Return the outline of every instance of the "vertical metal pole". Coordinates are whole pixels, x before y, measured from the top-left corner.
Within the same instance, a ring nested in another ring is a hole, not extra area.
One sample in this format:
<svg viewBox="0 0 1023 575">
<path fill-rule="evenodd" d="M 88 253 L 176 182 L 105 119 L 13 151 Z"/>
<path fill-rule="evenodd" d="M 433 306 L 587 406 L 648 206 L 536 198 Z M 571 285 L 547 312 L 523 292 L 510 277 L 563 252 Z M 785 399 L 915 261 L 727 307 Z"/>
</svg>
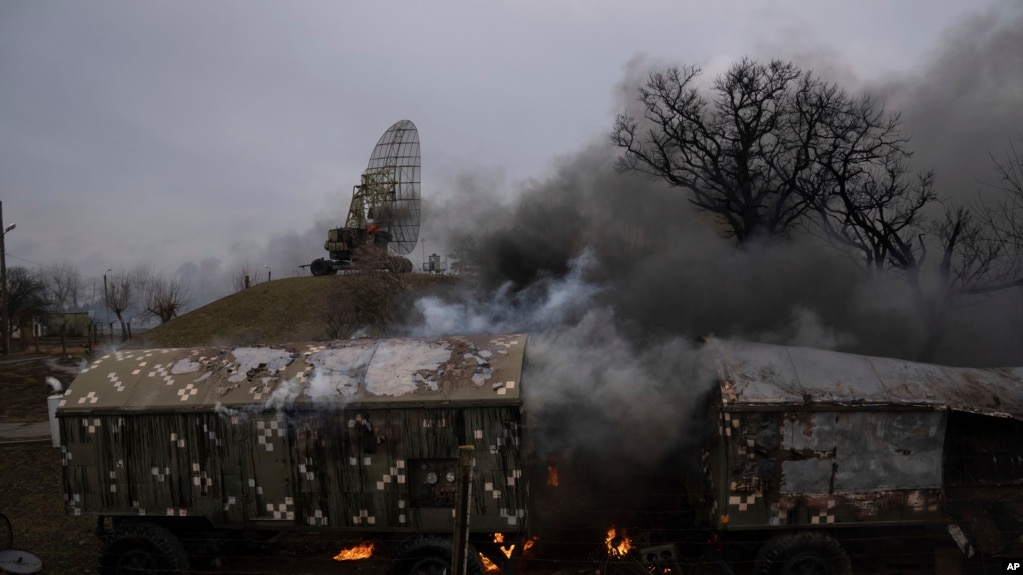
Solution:
<svg viewBox="0 0 1023 575">
<path fill-rule="evenodd" d="M 6 274 L 5 249 L 4 237 L 6 234 L 6 230 L 3 224 L 2 209 L 2 201 L 0 201 L 0 291 L 2 291 L 0 299 L 0 316 L 3 330 L 2 345 L 2 349 L 3 355 L 8 355 L 10 352 L 8 304 L 8 290 Z"/>
<path fill-rule="evenodd" d="M 468 537 L 472 491 L 472 482 L 474 462 L 474 449 L 473 445 L 459 446 L 458 469 L 458 479 L 455 503 L 452 568 L 452 575 L 466 575 L 468 550 Z"/>
<path fill-rule="evenodd" d="M 110 298 L 108 290 L 107 275 L 113 269 L 109 269 L 103 274 L 104 288 L 104 303 L 106 319 L 106 323 L 109 325 L 110 343 L 113 344 L 113 338 L 112 323 L 109 319 L 109 312 Z"/>
</svg>

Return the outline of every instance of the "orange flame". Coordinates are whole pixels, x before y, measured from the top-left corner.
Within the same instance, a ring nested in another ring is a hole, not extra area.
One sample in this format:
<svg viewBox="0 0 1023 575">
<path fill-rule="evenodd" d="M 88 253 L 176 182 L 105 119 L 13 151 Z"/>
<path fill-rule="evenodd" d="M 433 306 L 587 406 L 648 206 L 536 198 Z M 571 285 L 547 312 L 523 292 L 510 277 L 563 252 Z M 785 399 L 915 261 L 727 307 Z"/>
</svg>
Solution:
<svg viewBox="0 0 1023 575">
<path fill-rule="evenodd" d="M 607 532 L 605 543 L 607 550 L 609 556 L 616 558 L 624 557 L 631 549 L 631 540 L 627 537 L 624 529 L 619 533 L 613 525 Z"/>
<path fill-rule="evenodd" d="M 374 549 L 374 545 L 373 541 L 368 543 L 363 543 L 340 551 L 333 559 L 336 561 L 344 561 L 366 559 L 371 557 Z"/>
<path fill-rule="evenodd" d="M 502 545 L 498 547 L 506 557 L 510 559 L 517 544 L 511 544 L 509 545 Z M 534 546 L 535 542 L 540 537 L 534 536 L 523 543 L 523 552 L 527 551 Z M 494 543 L 504 543 L 505 539 L 503 533 L 495 533 L 491 536 Z"/>
<path fill-rule="evenodd" d="M 499 546 L 499 548 L 502 552 L 507 558 L 511 558 L 512 553 L 515 547 L 515 544 L 504 546 Z M 493 536 L 493 543 L 504 543 L 504 538 L 503 533 L 494 533 Z"/>
<path fill-rule="evenodd" d="M 559 484 L 558 472 L 557 467 L 553 464 L 547 465 L 547 486 L 558 486 Z"/>
<path fill-rule="evenodd" d="M 481 553 L 479 553 L 480 558 L 484 567 L 485 573 L 493 573 L 501 571 L 500 567 L 484 555 Z"/>
</svg>

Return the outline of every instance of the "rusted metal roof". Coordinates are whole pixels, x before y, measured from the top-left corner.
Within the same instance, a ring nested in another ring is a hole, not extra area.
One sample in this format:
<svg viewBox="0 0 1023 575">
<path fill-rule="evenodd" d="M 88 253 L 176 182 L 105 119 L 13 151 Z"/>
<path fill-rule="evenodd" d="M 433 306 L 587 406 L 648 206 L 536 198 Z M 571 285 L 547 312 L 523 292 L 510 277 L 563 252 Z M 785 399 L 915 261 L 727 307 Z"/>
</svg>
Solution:
<svg viewBox="0 0 1023 575">
<path fill-rule="evenodd" d="M 503 335 L 412 339 L 355 340 L 253 347 L 126 350 L 103 356 L 83 370 L 67 390 L 58 410 L 67 413 L 149 410 L 180 411 L 235 409 L 245 407 L 268 408 L 359 405 L 410 403 L 421 404 L 460 402 L 475 404 L 518 404 L 526 335 Z"/>
<path fill-rule="evenodd" d="M 777 405 L 781 406 L 827 404 L 853 405 L 899 405 L 944 408 L 1023 420 L 1023 368 L 961 368 L 806 348 L 713 339 L 707 340 L 707 348 L 716 358 L 723 403 L 734 408 Z"/>
</svg>

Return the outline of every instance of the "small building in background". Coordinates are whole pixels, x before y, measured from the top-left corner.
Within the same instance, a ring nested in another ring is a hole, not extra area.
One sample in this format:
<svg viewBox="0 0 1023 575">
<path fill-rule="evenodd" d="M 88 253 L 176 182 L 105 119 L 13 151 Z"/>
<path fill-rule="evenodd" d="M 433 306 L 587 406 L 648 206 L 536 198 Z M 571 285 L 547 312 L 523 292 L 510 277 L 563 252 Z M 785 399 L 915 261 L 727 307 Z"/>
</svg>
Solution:
<svg viewBox="0 0 1023 575">
<path fill-rule="evenodd" d="M 62 327 L 65 329 L 65 335 L 71 337 L 85 337 L 89 334 L 91 319 L 88 312 L 47 312 L 41 318 L 42 336 L 60 336 Z"/>
<path fill-rule="evenodd" d="M 437 254 L 431 254 L 426 262 L 423 263 L 423 271 L 429 273 L 443 273 L 447 271 L 447 262 L 441 260 L 441 256 Z"/>
</svg>

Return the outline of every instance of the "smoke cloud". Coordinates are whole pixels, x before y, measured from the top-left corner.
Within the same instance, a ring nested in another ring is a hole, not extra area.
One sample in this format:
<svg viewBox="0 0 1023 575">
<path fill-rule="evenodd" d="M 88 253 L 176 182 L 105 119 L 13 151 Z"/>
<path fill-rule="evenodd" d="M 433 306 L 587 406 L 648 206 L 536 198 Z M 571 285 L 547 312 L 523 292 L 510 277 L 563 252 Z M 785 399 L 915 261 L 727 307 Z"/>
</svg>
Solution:
<svg viewBox="0 0 1023 575">
<path fill-rule="evenodd" d="M 497 199 L 508 187 L 500 175 L 474 173 L 453 181 L 453 200 L 430 234 L 451 242 L 460 241 L 477 280 L 475 287 L 426 296 L 415 302 L 416 319 L 398 330 L 411 335 L 494 332 L 528 332 L 526 387 L 541 453 L 604 454 L 598 461 L 649 464 L 684 446 L 685 422 L 712 380 L 712 365 L 703 358 L 696 338 L 709 335 L 912 359 L 926 335 L 915 303 L 903 279 L 870 272 L 812 236 L 803 235 L 784 243 L 738 246 L 721 236 L 715 220 L 695 211 L 683 192 L 646 177 L 615 171 L 616 150 L 604 137 L 559 160 L 549 177 L 522 185 L 512 202 Z M 938 167 L 939 191 L 956 202 L 973 199 L 991 165 L 986 151 L 996 151 L 1023 127 L 1019 96 L 1023 91 L 1023 10 L 1008 2 L 994 12 L 978 15 L 946 34 L 942 47 L 915 73 L 870 84 L 854 76 L 833 50 L 775 46 L 767 51 L 787 52 L 798 66 L 813 68 L 854 93 L 865 89 L 883 98 L 889 110 L 901 113 L 919 171 Z M 962 365 L 1023 365 L 1023 298 L 1014 291 L 974 298 L 952 312 L 937 362 Z M 652 69 L 662 68 L 665 62 L 638 55 L 626 65 L 621 82 L 614 87 L 615 111 L 635 112 L 637 89 Z"/>
</svg>

